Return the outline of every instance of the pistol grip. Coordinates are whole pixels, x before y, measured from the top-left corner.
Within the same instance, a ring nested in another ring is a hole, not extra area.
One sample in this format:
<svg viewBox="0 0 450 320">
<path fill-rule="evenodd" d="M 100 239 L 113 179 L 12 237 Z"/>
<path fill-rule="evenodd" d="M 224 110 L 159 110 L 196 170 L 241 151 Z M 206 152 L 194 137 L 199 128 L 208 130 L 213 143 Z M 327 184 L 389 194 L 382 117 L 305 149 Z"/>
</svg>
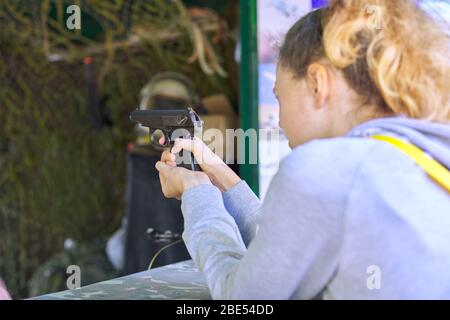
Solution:
<svg viewBox="0 0 450 320">
<path fill-rule="evenodd" d="M 192 152 L 183 150 L 176 154 L 176 163 L 180 166 L 192 171 L 202 171 L 200 167 L 196 162 Z M 183 157 L 188 157 L 188 161 L 187 163 L 182 161 Z"/>
</svg>

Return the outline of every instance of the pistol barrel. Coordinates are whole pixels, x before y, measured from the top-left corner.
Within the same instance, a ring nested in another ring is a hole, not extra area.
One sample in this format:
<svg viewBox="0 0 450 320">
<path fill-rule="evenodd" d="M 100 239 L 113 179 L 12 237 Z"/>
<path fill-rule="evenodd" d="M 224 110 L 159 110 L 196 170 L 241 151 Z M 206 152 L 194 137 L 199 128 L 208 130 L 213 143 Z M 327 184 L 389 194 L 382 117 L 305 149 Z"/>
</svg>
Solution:
<svg viewBox="0 0 450 320">
<path fill-rule="evenodd" d="M 140 123 L 143 126 L 151 128 L 174 127 L 182 127 L 199 126 L 201 122 L 198 116 L 193 110 L 189 109 L 183 110 L 137 110 L 133 111 L 130 115 L 130 120 Z"/>
</svg>

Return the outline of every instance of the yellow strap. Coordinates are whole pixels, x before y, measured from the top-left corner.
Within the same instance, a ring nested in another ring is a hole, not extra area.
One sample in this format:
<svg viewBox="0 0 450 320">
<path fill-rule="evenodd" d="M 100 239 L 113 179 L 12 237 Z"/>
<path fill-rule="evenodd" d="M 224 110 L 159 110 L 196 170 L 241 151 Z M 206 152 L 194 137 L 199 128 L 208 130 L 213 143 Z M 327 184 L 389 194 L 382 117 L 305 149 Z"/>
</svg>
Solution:
<svg viewBox="0 0 450 320">
<path fill-rule="evenodd" d="M 411 144 L 402 141 L 396 138 L 388 136 L 376 135 L 371 138 L 389 143 L 397 148 L 401 150 L 413 159 L 414 159 L 417 164 L 424 169 L 427 174 L 440 185 L 446 190 L 450 193 L 450 171 L 438 162 L 425 154 L 422 150 L 415 146 Z"/>
</svg>

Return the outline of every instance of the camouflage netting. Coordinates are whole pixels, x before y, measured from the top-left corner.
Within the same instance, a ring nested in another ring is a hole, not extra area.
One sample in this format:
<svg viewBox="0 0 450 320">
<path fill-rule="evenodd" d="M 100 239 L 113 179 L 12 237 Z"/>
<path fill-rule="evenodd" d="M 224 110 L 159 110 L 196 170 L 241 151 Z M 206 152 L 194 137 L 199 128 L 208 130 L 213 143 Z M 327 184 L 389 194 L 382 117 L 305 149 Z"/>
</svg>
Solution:
<svg viewBox="0 0 450 320">
<path fill-rule="evenodd" d="M 70 238 L 85 243 L 101 238 L 105 238 L 117 228 L 123 215 L 125 178 L 126 143 L 133 140 L 133 124 L 128 121 L 128 113 L 138 105 L 140 88 L 157 72 L 168 70 L 182 72 L 191 78 L 201 95 L 224 92 L 235 102 L 236 93 L 230 80 L 235 78 L 235 67 L 233 59 L 234 41 L 226 23 L 211 11 L 200 9 L 188 11 L 180 0 L 117 0 L 113 1 L 95 0 L 78 1 L 46 0 L 0 0 L 0 273 L 15 297 L 27 297 L 29 293 L 29 279 L 36 270 L 52 256 L 63 250 L 64 239 Z M 101 108 L 100 123 L 94 123 L 87 107 L 85 72 L 83 60 L 87 56 L 92 56 L 96 86 Z M 65 22 L 68 16 L 65 10 L 69 4 L 78 4 L 82 11 L 82 31 L 68 31 Z"/>
</svg>

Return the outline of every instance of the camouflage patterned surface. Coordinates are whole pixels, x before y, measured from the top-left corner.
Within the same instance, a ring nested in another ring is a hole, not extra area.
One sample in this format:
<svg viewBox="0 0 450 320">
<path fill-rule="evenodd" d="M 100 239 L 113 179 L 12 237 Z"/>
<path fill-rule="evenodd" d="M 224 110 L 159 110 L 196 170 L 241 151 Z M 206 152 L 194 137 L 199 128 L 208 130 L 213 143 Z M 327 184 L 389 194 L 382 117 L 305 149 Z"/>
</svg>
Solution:
<svg viewBox="0 0 450 320">
<path fill-rule="evenodd" d="M 179 299 L 200 300 L 211 299 L 205 279 L 195 266 L 192 260 L 190 260 L 139 273 L 86 286 L 79 289 L 59 292 L 32 298 L 36 300 L 59 300 L 63 299 L 74 300 L 100 300 L 104 299 L 117 300 L 140 300 L 163 299 Z"/>
</svg>

